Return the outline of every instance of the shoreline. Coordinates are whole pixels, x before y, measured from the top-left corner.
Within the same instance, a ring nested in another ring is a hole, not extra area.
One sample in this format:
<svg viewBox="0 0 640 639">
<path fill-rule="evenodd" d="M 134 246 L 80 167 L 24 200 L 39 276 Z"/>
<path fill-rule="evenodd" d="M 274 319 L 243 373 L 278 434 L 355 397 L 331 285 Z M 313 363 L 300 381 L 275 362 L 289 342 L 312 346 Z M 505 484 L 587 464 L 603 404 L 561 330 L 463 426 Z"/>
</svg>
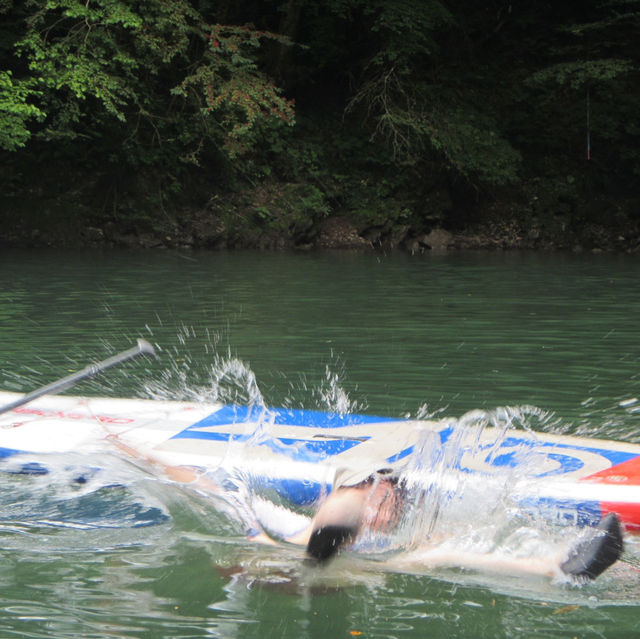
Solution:
<svg viewBox="0 0 640 639">
<path fill-rule="evenodd" d="M 629 228 L 626 233 L 620 230 L 592 224 L 581 233 L 575 231 L 554 236 L 546 230 L 534 226 L 527 228 L 516 220 L 508 220 L 477 223 L 464 228 L 450 230 L 438 225 L 428 231 L 416 232 L 410 228 L 392 225 L 387 228 L 360 228 L 346 216 L 332 216 L 308 230 L 302 239 L 291 233 L 251 226 L 228 229 L 214 217 L 207 222 L 191 218 L 185 223 L 157 229 L 131 228 L 120 229 L 110 222 L 94 225 L 88 220 L 73 220 L 70 226 L 52 227 L 48 224 L 29 225 L 22 223 L 11 225 L 4 223 L 0 235 L 0 247 L 32 249 L 43 248 L 77 249 L 82 248 L 212 250 L 312 251 L 316 250 L 395 251 L 413 254 L 430 252 L 483 251 L 507 251 L 524 250 L 542 252 L 554 252 L 630 254 L 640 253 L 640 233 L 637 228 Z"/>
<path fill-rule="evenodd" d="M 636 215 L 634 201 L 604 199 L 581 206 L 577 202 L 569 209 L 550 203 L 542 204 L 539 197 L 514 196 L 452 209 L 438 215 L 419 214 L 410 208 L 403 208 L 403 216 L 393 215 L 403 203 L 390 199 L 376 203 L 378 213 L 337 208 L 330 211 L 306 210 L 278 197 L 260 197 L 247 191 L 213 195 L 202 205 L 178 205 L 168 210 L 163 207 L 152 209 L 142 201 L 122 209 L 105 210 L 105 202 L 86 193 L 64 194 L 55 198 L 42 193 L 26 197 L 15 194 L 0 199 L 0 247 L 31 248 L 106 248 L 235 250 L 239 249 L 312 251 L 319 249 L 335 250 L 396 251 L 412 254 L 464 250 L 507 251 L 513 250 L 625 253 L 640 253 L 640 217 Z"/>
</svg>

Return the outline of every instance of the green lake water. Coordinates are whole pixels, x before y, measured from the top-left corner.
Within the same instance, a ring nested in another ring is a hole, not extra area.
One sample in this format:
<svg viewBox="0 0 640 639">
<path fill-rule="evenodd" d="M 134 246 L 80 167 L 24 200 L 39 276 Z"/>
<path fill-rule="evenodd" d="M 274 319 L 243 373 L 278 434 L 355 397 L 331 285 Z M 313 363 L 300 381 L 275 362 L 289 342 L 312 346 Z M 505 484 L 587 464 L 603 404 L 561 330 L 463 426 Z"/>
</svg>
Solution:
<svg viewBox="0 0 640 639">
<path fill-rule="evenodd" d="M 210 399 L 246 403 L 261 395 L 267 404 L 401 416 L 461 416 L 470 411 L 534 405 L 544 413 L 531 426 L 553 431 L 640 442 L 640 259 L 636 256 L 506 253 L 427 254 L 418 256 L 350 253 L 275 254 L 271 253 L 79 252 L 4 250 L 0 254 L 0 389 L 26 392 L 126 348 L 141 336 L 156 345 L 159 359 L 132 362 L 72 390 L 76 394 Z M 510 579 L 455 571 L 414 573 L 388 570 L 374 561 L 347 555 L 319 572 L 303 565 L 297 548 L 256 548 L 204 498 L 151 477 L 114 456 L 107 464 L 118 482 L 77 484 L 78 468 L 92 468 L 98 461 L 69 455 L 46 476 L 0 474 L 0 637 L 176 637 L 334 638 L 367 637 L 640 637 L 640 573 L 636 565 L 640 551 L 634 539 L 628 544 L 630 557 L 593 584 L 580 588 L 534 580 Z"/>
</svg>

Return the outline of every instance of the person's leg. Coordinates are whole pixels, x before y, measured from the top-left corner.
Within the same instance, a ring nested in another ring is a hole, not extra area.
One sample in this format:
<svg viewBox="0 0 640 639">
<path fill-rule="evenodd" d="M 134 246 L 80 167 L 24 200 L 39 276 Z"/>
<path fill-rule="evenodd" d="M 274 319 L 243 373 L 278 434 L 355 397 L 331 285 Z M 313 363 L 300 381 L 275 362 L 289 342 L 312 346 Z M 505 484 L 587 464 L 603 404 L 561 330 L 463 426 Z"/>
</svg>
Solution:
<svg viewBox="0 0 640 639">
<path fill-rule="evenodd" d="M 553 577 L 563 575 L 581 580 L 594 579 L 619 559 L 623 549 L 622 526 L 616 514 L 610 514 L 601 520 L 592 537 L 571 548 L 568 553 L 559 551 L 546 557 L 530 558 L 510 557 L 496 553 L 483 554 L 445 549 L 439 547 L 409 553 L 405 556 L 398 556 L 392 560 L 394 565 L 411 564 L 429 568 L 442 567 L 451 567 L 497 573 L 521 575 L 533 575 Z"/>
<path fill-rule="evenodd" d="M 477 553 L 439 548 L 433 548 L 422 551 L 418 550 L 402 556 L 398 556 L 388 562 L 395 567 L 412 565 L 424 568 L 458 568 L 476 571 L 515 575 L 536 575 L 553 577 L 559 574 L 559 563 L 564 555 L 551 556 L 543 558 L 525 558 L 511 557 L 495 553 Z"/>
</svg>

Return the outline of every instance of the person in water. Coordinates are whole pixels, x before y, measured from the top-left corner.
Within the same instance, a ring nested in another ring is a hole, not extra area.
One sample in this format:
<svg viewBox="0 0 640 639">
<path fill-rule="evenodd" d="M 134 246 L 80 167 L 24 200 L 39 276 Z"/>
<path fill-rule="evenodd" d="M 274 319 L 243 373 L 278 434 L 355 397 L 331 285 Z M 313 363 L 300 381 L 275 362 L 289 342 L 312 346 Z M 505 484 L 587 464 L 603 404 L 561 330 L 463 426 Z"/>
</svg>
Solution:
<svg viewBox="0 0 640 639">
<path fill-rule="evenodd" d="M 305 546 L 307 556 L 319 564 L 328 563 L 341 549 L 353 547 L 363 534 L 387 533 L 397 526 L 406 507 L 408 494 L 404 481 L 390 469 L 381 469 L 363 478 L 357 477 L 341 481 L 319 507 L 309 526 L 285 541 Z M 623 527 L 616 514 L 610 513 L 602 519 L 590 537 L 567 550 L 561 550 L 546 557 L 528 558 L 511 557 L 488 553 L 478 553 L 443 549 L 435 545 L 407 555 L 403 563 L 419 563 L 423 566 L 438 567 L 454 567 L 514 574 L 526 574 L 568 578 L 581 581 L 593 580 L 619 559 L 623 549 Z M 253 537 L 256 541 L 269 542 L 263 532 Z M 402 565 L 403 559 L 396 558 L 393 563 Z"/>
<path fill-rule="evenodd" d="M 389 533 L 397 526 L 409 501 L 406 480 L 391 469 L 386 468 L 370 473 L 336 473 L 333 490 L 319 506 L 309 525 L 293 535 L 285 537 L 284 541 L 305 547 L 307 558 L 318 564 L 325 564 L 342 550 L 352 548 L 363 536 Z M 545 557 L 526 558 L 505 556 L 494 553 L 477 553 L 444 548 L 436 544 L 425 547 L 394 560 L 395 565 L 415 563 L 430 567 L 450 567 L 511 574 L 524 574 L 566 578 L 582 581 L 595 579 L 620 558 L 623 548 L 623 527 L 619 519 L 613 512 L 601 519 L 592 536 L 567 550 L 560 550 Z M 224 491 L 207 477 L 193 468 L 160 465 L 166 474 L 173 481 L 190 484 L 195 488 L 224 497 Z M 253 541 L 270 544 L 278 543 L 261 531 L 255 531 L 248 536 Z M 140 458 L 139 452 L 124 444 L 114 435 L 111 440 L 122 450 L 132 457 Z M 157 460 L 146 458 L 147 462 L 158 465 Z"/>
</svg>

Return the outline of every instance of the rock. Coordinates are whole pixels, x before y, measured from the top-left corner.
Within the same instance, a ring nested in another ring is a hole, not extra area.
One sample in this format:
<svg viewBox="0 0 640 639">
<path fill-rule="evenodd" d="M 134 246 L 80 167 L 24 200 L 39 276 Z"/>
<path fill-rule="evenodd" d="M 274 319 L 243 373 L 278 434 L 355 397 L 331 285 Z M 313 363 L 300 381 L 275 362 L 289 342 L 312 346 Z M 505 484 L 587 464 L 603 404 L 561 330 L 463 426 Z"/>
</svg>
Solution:
<svg viewBox="0 0 640 639">
<path fill-rule="evenodd" d="M 316 241 L 316 246 L 320 248 L 345 249 L 371 248 L 371 243 L 359 235 L 356 227 L 348 220 L 342 217 L 332 217 L 323 221 L 320 226 L 318 235 Z"/>
<path fill-rule="evenodd" d="M 405 248 L 409 253 L 413 254 L 419 252 L 424 252 L 424 245 L 416 238 L 411 238 L 406 240 L 404 244 Z"/>
<path fill-rule="evenodd" d="M 103 229 L 95 227 L 88 226 L 83 229 L 81 233 L 84 239 L 90 242 L 97 242 L 95 243 L 104 242 L 105 236 Z"/>
<path fill-rule="evenodd" d="M 212 248 L 219 247 L 225 240 L 227 231 L 225 223 L 216 215 L 203 210 L 193 215 L 189 230 L 192 238 L 194 246 L 201 247 Z"/>
<path fill-rule="evenodd" d="M 429 234 L 425 235 L 420 238 L 420 244 L 427 246 L 432 250 L 437 251 L 445 251 L 453 244 L 453 237 L 451 233 L 441 228 L 434 228 Z"/>
<path fill-rule="evenodd" d="M 137 241 L 132 239 L 132 242 L 142 248 L 148 249 L 155 248 L 165 248 L 171 240 L 170 236 L 163 239 L 158 237 L 152 233 L 144 233 L 137 236 Z"/>
<path fill-rule="evenodd" d="M 391 229 L 384 242 L 384 247 L 387 248 L 396 249 L 401 246 L 405 242 L 410 231 L 410 227 L 407 225 L 397 225 Z"/>
<path fill-rule="evenodd" d="M 383 225 L 373 225 L 375 226 L 366 227 L 361 231 L 360 236 L 369 242 L 374 246 L 379 245 L 385 228 Z"/>
</svg>

